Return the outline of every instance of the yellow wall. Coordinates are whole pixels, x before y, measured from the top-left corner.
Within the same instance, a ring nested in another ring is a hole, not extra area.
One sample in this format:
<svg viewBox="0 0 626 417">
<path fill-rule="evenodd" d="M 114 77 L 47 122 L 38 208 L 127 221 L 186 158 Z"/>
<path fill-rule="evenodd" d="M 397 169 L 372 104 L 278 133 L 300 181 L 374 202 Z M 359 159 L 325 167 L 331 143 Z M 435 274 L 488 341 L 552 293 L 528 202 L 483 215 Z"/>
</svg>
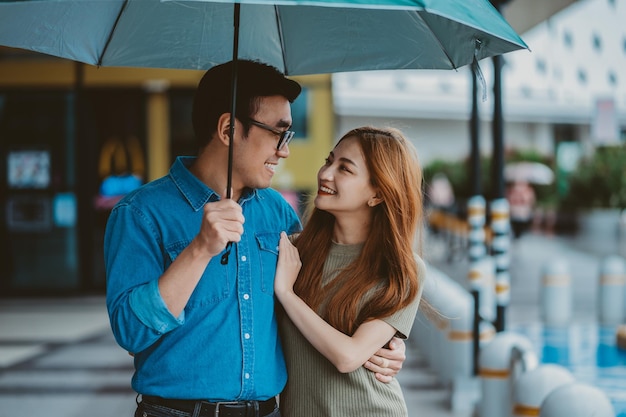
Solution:
<svg viewBox="0 0 626 417">
<path fill-rule="evenodd" d="M 147 99 L 146 142 L 148 146 L 148 180 L 154 179 L 164 175 L 169 167 L 169 101 L 167 97 L 167 90 L 172 87 L 195 88 L 204 71 L 131 68 L 99 68 L 54 58 L 21 58 L 12 60 L 5 57 L 0 63 L 0 88 L 73 88 L 79 64 L 83 74 L 83 86 L 87 88 L 111 86 L 117 87 L 142 88 L 146 91 Z M 330 74 L 320 75 L 293 77 L 309 90 L 308 117 L 308 138 L 294 140 L 290 146 L 291 154 L 287 161 L 282 162 L 274 181 L 273 186 L 280 189 L 292 189 L 312 191 L 316 189 L 316 174 L 334 141 L 334 118 Z"/>
<path fill-rule="evenodd" d="M 53 58 L 47 59 L 20 59 L 10 60 L 4 57 L 0 64 L 0 87 L 40 87 L 71 88 L 74 84 L 77 65 L 81 65 L 84 71 L 84 87 L 93 87 L 113 86 L 118 87 L 142 87 L 149 89 L 160 82 L 164 83 L 165 87 L 195 87 L 203 73 L 202 71 L 188 70 L 174 70 L 143 68 L 100 68 L 88 65 L 77 64 L 71 61 Z"/>
</svg>

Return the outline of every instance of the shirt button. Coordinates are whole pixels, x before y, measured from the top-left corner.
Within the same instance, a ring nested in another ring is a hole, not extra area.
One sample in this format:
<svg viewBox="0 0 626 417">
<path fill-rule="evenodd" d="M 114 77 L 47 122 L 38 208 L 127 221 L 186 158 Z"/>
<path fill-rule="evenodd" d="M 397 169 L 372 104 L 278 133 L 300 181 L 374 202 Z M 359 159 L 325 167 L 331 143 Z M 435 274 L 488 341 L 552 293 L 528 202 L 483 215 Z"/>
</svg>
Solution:
<svg viewBox="0 0 626 417">
<path fill-rule="evenodd" d="M 247 258 L 244 254 L 241 258 L 241 259 L 244 263 L 247 259 Z"/>
<path fill-rule="evenodd" d="M 245 333 L 244 336 L 245 339 L 250 339 L 250 335 L 249 333 Z"/>
<path fill-rule="evenodd" d="M 244 300 L 248 300 L 250 298 L 249 294 L 244 294 L 243 296 Z"/>
<path fill-rule="evenodd" d="M 249 373 L 245 373 L 245 378 L 248 379 L 250 378 L 250 374 Z"/>
</svg>

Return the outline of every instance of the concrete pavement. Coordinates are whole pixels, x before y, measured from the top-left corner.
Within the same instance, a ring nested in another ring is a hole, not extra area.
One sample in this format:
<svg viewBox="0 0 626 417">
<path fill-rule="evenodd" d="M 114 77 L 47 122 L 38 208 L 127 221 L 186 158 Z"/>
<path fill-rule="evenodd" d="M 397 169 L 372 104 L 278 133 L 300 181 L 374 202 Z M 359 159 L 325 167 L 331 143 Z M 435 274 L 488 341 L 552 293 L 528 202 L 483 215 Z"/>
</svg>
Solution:
<svg viewBox="0 0 626 417">
<path fill-rule="evenodd" d="M 135 394 L 130 390 L 130 376 L 132 372 L 132 360 L 115 342 L 110 331 L 103 297 L 74 299 L 13 299 L 0 301 L 0 417 L 25 417 L 132 416 Z"/>
<path fill-rule="evenodd" d="M 133 361 L 115 342 L 110 332 L 103 296 L 66 299 L 0 299 L 0 417 L 26 417 L 131 416 L 134 409 L 135 395 L 130 388 Z M 531 324 L 539 321 L 539 294 L 543 264 L 563 256 L 570 263 L 576 320 L 594 321 L 596 285 L 600 255 L 587 253 L 569 244 L 565 238 L 529 234 L 512 243 L 511 273 L 512 299 L 507 315 L 507 325 Z M 470 417 L 470 412 L 450 412 L 448 393 L 440 384 L 414 343 L 407 342 L 407 363 L 398 378 L 403 388 L 411 417 Z M 446 259 L 446 246 L 440 239 L 431 236 L 426 241 L 425 256 L 433 265 L 464 285 L 468 264 L 464 259 L 448 263 Z"/>
<path fill-rule="evenodd" d="M 130 388 L 130 379 L 132 375 L 132 359 L 116 344 L 110 331 L 103 297 L 91 297 L 76 299 L 20 299 L 0 301 L 0 417 L 79 417 L 132 416 L 135 406 L 135 394 Z M 409 408 L 413 416 L 451 417 L 456 415 L 447 411 L 446 392 L 438 383 L 434 374 L 429 371 L 419 352 L 409 345 L 408 359 L 400 378 Z"/>
</svg>

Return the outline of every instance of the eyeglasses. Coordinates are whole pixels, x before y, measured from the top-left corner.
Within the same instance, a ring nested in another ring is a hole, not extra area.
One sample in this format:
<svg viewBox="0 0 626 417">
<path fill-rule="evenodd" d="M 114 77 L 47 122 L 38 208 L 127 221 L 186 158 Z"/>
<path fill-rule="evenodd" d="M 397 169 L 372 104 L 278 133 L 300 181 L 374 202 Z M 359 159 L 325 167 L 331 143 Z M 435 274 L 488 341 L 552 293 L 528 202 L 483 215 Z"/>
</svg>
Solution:
<svg viewBox="0 0 626 417">
<path fill-rule="evenodd" d="M 293 138 L 296 132 L 289 130 L 281 131 L 274 128 L 268 125 L 255 120 L 251 118 L 246 118 L 250 123 L 256 126 L 272 133 L 280 137 L 279 138 L 277 146 L 277 150 L 280 150 L 287 146 Z"/>
</svg>

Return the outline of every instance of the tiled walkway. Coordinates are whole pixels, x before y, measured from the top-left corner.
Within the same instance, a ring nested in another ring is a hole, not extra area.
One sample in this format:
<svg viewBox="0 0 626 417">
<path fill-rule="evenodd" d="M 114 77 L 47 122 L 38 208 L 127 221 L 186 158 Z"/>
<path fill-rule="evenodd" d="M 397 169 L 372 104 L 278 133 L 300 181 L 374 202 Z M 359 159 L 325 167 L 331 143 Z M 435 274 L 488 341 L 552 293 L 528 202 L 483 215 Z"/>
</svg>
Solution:
<svg viewBox="0 0 626 417">
<path fill-rule="evenodd" d="M 115 342 L 110 331 L 103 298 L 96 297 L 81 299 L 50 299 L 0 300 L 0 417 L 89 417 L 132 416 L 135 406 L 135 395 L 130 388 L 130 379 L 132 375 L 132 360 Z M 412 416 L 450 417 L 454 415 L 446 410 L 446 392 L 438 384 L 434 375 L 428 370 L 419 353 L 409 344 L 407 361 L 400 378 Z"/>
<path fill-rule="evenodd" d="M 0 299 L 0 417 L 76 417 L 133 416 L 135 395 L 130 388 L 133 361 L 115 342 L 110 332 L 103 296 L 77 299 Z M 506 320 L 517 325 L 532 325 L 539 321 L 538 298 L 542 266 L 555 257 L 566 257 L 571 264 L 572 280 L 577 318 L 593 320 L 599 256 L 575 250 L 560 239 L 529 235 L 514 243 L 511 267 L 512 279 L 512 299 Z M 398 378 L 403 388 L 411 417 L 470 417 L 471 412 L 450 412 L 447 390 L 440 386 L 434 373 L 430 371 L 424 357 L 409 340 L 407 347 L 408 360 Z M 466 261 L 444 262 L 445 247 L 432 239 L 427 246 L 426 257 L 439 269 L 460 282 L 465 278 L 467 269 Z"/>
<path fill-rule="evenodd" d="M 0 302 L 0 417 L 26 417 L 131 416 L 134 408 L 134 395 L 129 387 L 132 364 L 130 357 L 117 346 L 110 332 L 103 297 L 79 299 L 36 299 L 4 300 Z"/>
</svg>

